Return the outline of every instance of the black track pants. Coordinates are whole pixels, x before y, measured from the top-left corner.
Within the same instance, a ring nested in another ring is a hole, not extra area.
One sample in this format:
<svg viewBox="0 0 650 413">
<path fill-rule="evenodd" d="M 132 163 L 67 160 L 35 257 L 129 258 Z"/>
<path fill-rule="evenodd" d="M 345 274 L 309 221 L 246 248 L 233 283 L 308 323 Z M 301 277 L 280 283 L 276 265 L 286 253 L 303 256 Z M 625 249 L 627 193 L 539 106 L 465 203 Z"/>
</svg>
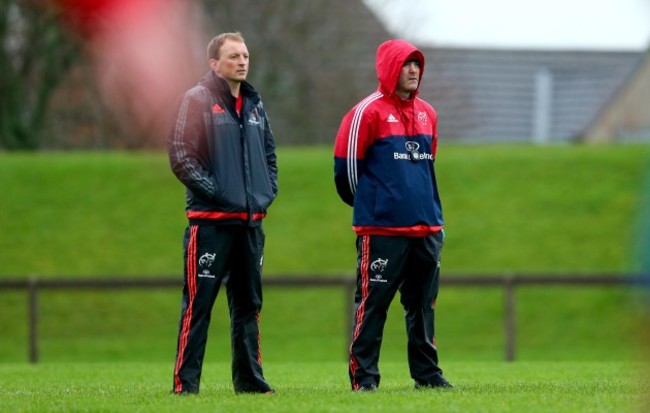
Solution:
<svg viewBox="0 0 650 413">
<path fill-rule="evenodd" d="M 265 392 L 272 389 L 263 377 L 260 346 L 259 317 L 262 306 L 261 270 L 264 242 L 264 234 L 261 227 L 249 227 L 233 225 L 209 226 L 190 225 L 186 230 L 184 240 L 185 274 L 174 378 L 174 392 L 198 392 L 212 308 L 222 282 L 226 285 L 231 322 L 232 380 L 236 392 Z"/>
<path fill-rule="evenodd" d="M 355 314 L 350 353 L 349 372 L 352 388 L 356 390 L 359 386 L 372 384 L 379 385 L 380 377 L 378 362 L 384 327 L 389 307 L 397 291 L 401 294 L 401 302 L 405 311 L 406 330 L 408 339 L 408 359 L 411 376 L 415 381 L 429 383 L 434 375 L 442 375 L 442 371 L 438 366 L 438 355 L 435 341 L 434 318 L 434 309 L 439 287 L 439 265 L 442 246 L 442 236 L 440 232 L 426 237 L 359 236 L 357 240 L 357 287 L 355 295 Z"/>
</svg>

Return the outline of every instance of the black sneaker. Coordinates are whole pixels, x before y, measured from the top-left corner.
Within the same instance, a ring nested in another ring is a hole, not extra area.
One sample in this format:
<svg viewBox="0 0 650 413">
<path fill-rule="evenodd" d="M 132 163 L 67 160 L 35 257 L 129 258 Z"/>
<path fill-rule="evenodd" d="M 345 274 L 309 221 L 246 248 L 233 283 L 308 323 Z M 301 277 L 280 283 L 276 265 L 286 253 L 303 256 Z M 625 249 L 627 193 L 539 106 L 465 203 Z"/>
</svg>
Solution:
<svg viewBox="0 0 650 413">
<path fill-rule="evenodd" d="M 415 389 L 440 388 L 454 388 L 446 379 L 441 376 L 435 375 L 431 381 L 427 382 L 423 382 L 415 381 Z"/>
<path fill-rule="evenodd" d="M 276 393 L 274 389 L 270 388 L 269 389 L 251 390 L 235 390 L 236 395 L 237 394 L 264 394 L 271 395 Z"/>
<path fill-rule="evenodd" d="M 174 390 L 172 390 L 171 389 L 170 394 L 177 395 L 185 396 L 188 395 L 196 395 L 199 393 L 198 390 L 193 390 L 183 389 L 182 391 L 178 392 Z"/>
<path fill-rule="evenodd" d="M 374 384 L 365 384 L 367 385 L 362 385 L 358 387 L 355 391 L 360 392 L 372 392 L 377 391 L 377 386 Z"/>
</svg>

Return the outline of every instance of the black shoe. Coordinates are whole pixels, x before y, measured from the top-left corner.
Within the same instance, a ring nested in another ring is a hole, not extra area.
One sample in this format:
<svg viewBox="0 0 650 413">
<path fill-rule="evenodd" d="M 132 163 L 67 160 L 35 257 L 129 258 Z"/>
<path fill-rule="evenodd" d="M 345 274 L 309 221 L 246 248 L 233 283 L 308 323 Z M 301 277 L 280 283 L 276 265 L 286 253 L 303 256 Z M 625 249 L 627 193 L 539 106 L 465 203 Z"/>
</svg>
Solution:
<svg viewBox="0 0 650 413">
<path fill-rule="evenodd" d="M 170 391 L 170 394 L 185 396 L 190 395 L 196 395 L 199 393 L 198 390 L 189 390 L 185 389 L 179 392 L 175 391 L 174 390 Z"/>
<path fill-rule="evenodd" d="M 446 379 L 441 376 L 435 375 L 431 381 L 427 382 L 421 382 L 415 381 L 415 389 L 438 388 L 454 388 Z"/>
<path fill-rule="evenodd" d="M 235 390 L 236 395 L 237 394 L 269 394 L 267 395 L 275 394 L 275 390 L 271 388 L 267 388 L 269 389 L 249 390 Z"/>
<path fill-rule="evenodd" d="M 362 385 L 358 387 L 355 391 L 360 392 L 372 392 L 377 391 L 377 386 L 374 384 L 365 384 L 367 385 Z"/>
</svg>

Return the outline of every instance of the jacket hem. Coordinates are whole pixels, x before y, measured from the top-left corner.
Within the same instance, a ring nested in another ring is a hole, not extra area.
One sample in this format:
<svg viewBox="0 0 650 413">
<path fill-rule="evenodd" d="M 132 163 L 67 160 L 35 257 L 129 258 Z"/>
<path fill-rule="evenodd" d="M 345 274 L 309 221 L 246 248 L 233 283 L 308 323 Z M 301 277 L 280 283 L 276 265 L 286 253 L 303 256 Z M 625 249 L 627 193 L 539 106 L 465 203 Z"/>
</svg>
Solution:
<svg viewBox="0 0 650 413">
<path fill-rule="evenodd" d="M 396 236 L 409 237 L 422 237 L 434 234 L 443 229 L 442 225 L 437 226 L 417 225 L 418 226 L 406 227 L 387 227 L 365 226 L 353 226 L 353 229 L 358 236 L 369 235 Z"/>
<path fill-rule="evenodd" d="M 246 212 L 227 212 L 205 211 L 187 211 L 186 214 L 187 218 L 191 220 L 199 220 L 222 221 L 231 221 L 235 220 L 246 221 L 261 221 L 266 215 L 266 213 L 253 213 L 252 215 Z"/>
</svg>

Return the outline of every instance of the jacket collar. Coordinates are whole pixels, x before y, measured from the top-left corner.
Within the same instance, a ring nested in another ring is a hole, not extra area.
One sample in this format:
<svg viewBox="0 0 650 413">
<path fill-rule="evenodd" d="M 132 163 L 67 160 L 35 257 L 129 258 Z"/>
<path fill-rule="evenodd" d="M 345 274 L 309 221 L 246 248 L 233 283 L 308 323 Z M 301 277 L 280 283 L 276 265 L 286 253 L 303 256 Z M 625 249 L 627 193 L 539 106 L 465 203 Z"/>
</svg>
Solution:
<svg viewBox="0 0 650 413">
<path fill-rule="evenodd" d="M 206 87 L 214 94 L 221 97 L 224 100 L 232 97 L 228 83 L 223 79 L 218 76 L 211 71 L 208 71 L 204 76 L 199 83 L 200 84 Z M 260 99 L 259 95 L 251 84 L 245 81 L 241 83 L 240 92 L 244 98 L 252 100 L 255 105 Z"/>
</svg>

